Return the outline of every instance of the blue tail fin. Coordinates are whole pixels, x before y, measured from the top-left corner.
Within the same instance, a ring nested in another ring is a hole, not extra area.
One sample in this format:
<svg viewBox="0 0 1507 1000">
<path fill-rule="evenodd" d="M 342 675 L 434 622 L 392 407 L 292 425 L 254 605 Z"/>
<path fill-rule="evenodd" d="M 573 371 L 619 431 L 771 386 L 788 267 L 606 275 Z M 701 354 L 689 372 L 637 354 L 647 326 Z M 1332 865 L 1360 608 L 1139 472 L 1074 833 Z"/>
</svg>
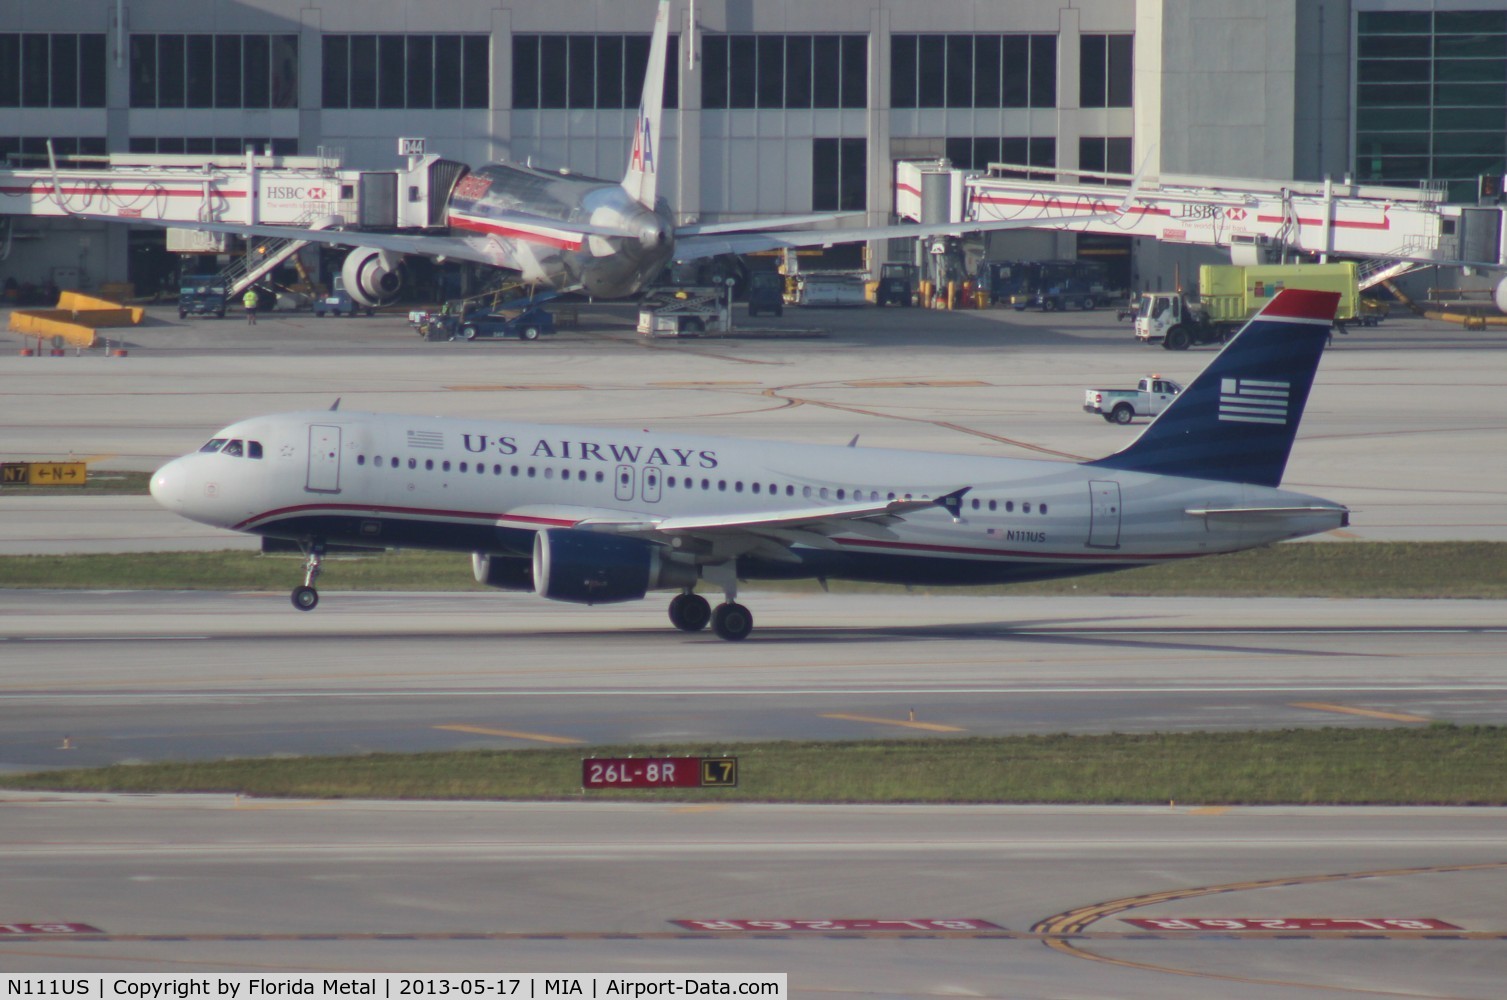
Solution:
<svg viewBox="0 0 1507 1000">
<path fill-rule="evenodd" d="M 1279 486 L 1339 300 L 1337 293 L 1285 288 L 1242 329 L 1178 398 L 1126 449 L 1087 465 L 1112 469 L 1273 486 Z"/>
</svg>

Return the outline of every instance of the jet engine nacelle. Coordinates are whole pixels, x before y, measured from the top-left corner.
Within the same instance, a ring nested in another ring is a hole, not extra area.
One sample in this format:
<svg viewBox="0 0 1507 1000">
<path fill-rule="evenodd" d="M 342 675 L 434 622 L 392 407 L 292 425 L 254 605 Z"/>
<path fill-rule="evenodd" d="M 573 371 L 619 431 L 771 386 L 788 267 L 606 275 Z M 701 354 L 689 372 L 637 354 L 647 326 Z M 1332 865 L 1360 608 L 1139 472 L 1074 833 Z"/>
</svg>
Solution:
<svg viewBox="0 0 1507 1000">
<path fill-rule="evenodd" d="M 512 591 L 533 591 L 535 587 L 531 560 L 526 557 L 512 557 L 476 552 L 472 554 L 473 573 L 477 582 L 489 586 Z"/>
<path fill-rule="evenodd" d="M 345 257 L 341 271 L 344 287 L 354 301 L 368 308 L 388 304 L 397 298 L 403 284 L 402 257 L 392 252 L 367 248 L 355 248 Z"/>
<path fill-rule="evenodd" d="M 588 604 L 610 603 L 642 599 L 648 590 L 693 586 L 699 576 L 696 565 L 669 560 L 663 547 L 646 541 L 578 529 L 546 529 L 536 533 L 532 565 L 535 592 L 540 596 L 554 600 Z"/>
</svg>

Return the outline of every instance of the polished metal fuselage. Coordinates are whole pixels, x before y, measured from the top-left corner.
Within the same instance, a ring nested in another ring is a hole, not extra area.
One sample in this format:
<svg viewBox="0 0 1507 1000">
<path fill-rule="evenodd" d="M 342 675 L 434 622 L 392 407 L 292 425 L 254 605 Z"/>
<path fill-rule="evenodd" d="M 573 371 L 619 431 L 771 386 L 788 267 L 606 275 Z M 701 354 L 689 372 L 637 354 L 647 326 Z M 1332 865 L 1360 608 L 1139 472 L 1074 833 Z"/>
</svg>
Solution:
<svg viewBox="0 0 1507 1000">
<path fill-rule="evenodd" d="M 479 168 L 457 183 L 447 207 L 447 222 L 458 235 L 485 240 L 501 266 L 516 267 L 526 282 L 606 298 L 629 297 L 653 280 L 674 255 L 673 221 L 668 202 L 659 198 L 653 210 L 635 200 L 618 182 L 504 163 L 492 163 Z M 549 227 L 550 221 L 614 232 L 610 235 L 584 234 L 573 229 Z"/>
</svg>

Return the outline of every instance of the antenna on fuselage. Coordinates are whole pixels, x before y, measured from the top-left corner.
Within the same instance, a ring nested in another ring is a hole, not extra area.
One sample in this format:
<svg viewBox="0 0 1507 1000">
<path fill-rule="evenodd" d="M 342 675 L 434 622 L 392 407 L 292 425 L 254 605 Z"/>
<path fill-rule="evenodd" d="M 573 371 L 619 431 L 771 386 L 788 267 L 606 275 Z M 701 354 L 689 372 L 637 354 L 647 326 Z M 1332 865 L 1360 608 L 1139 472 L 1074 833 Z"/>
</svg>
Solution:
<svg viewBox="0 0 1507 1000">
<path fill-rule="evenodd" d="M 329 408 L 331 412 L 338 410 L 341 400 L 338 396 Z"/>
</svg>

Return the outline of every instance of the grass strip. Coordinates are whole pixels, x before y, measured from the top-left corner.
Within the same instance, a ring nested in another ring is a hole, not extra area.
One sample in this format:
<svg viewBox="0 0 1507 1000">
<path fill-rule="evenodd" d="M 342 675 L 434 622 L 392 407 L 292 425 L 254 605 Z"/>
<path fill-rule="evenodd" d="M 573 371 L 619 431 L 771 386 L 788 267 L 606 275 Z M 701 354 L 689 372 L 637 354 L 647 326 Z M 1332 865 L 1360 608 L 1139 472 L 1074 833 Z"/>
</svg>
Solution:
<svg viewBox="0 0 1507 1000">
<path fill-rule="evenodd" d="M 1284 544 L 1245 552 L 1067 580 L 968 588 L 937 588 L 931 592 L 985 595 L 1264 596 L 1360 598 L 1507 598 L 1507 543 L 1455 542 L 1425 543 L 1353 543 Z M 288 590 L 300 579 L 300 556 L 225 551 L 0 557 L 0 589 L 123 589 Z M 320 590 L 486 591 L 473 581 L 467 555 L 450 553 L 406 551 L 372 556 L 327 558 Z M 899 587 L 831 581 L 830 589 L 839 593 L 894 592 Z M 760 583 L 759 589 L 815 591 L 816 582 Z"/>
<path fill-rule="evenodd" d="M 0 776 L 0 788 L 135 793 L 208 792 L 270 797 L 392 799 L 514 800 L 616 799 L 713 802 L 1273 805 L 1278 804 L 1507 805 L 1507 727 L 1435 724 L 1423 727 L 1333 727 L 1277 731 L 1025 736 L 892 741 L 751 743 L 732 745 L 642 745 L 571 749 L 501 750 L 130 765 Z M 583 792 L 579 786 L 583 756 L 716 756 L 726 753 L 739 757 L 740 786 L 724 789 Z"/>
</svg>

